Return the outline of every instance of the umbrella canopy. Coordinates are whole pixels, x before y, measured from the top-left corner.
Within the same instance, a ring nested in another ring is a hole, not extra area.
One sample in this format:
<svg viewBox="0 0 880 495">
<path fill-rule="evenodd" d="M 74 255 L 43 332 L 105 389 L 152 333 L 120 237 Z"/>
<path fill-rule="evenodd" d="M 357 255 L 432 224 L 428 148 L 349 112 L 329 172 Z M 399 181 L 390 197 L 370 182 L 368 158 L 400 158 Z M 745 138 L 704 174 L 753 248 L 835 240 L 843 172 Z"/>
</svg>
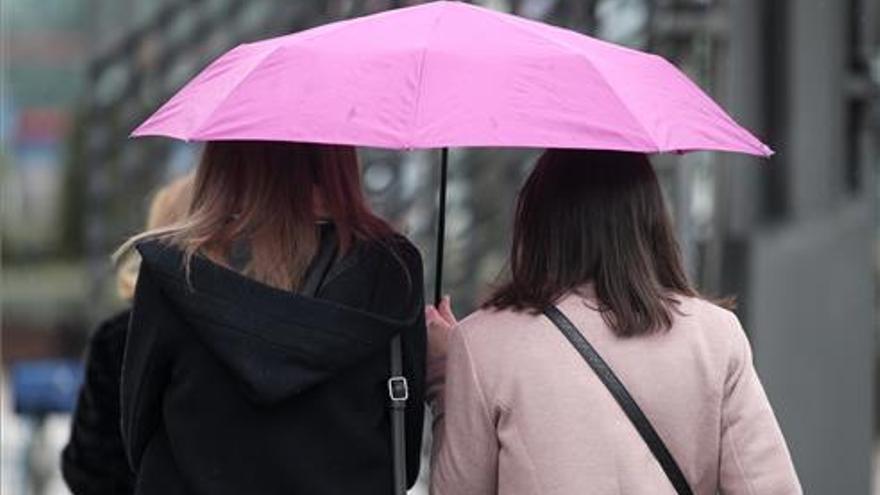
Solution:
<svg viewBox="0 0 880 495">
<path fill-rule="evenodd" d="M 769 156 L 772 151 L 736 122 L 674 66 L 661 57 L 608 43 L 568 30 L 460 2 L 439 1 L 330 24 L 290 35 L 238 46 L 214 61 L 133 132 L 133 136 L 164 136 L 190 141 L 229 140 L 260 140 L 312 142 L 399 149 L 442 148 L 435 281 L 435 303 L 441 296 L 445 221 L 446 178 L 448 147 L 515 147 L 603 149 L 651 153 L 714 150 Z"/>
<path fill-rule="evenodd" d="M 479 146 L 612 149 L 652 153 L 715 150 L 768 156 L 773 152 L 729 116 L 673 65 L 661 57 L 604 42 L 575 32 L 464 3 L 440 1 L 330 24 L 294 34 L 238 46 L 217 59 L 132 133 L 136 136 L 158 135 L 187 140 L 271 140 L 332 143 L 403 149 Z"/>
</svg>

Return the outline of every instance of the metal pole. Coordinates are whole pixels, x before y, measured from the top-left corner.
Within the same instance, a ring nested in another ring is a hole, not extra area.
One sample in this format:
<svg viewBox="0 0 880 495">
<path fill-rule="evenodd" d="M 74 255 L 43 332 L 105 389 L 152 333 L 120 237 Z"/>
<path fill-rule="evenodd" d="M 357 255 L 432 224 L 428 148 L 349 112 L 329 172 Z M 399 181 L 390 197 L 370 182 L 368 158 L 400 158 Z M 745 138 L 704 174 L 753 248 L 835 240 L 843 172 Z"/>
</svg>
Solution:
<svg viewBox="0 0 880 495">
<path fill-rule="evenodd" d="M 443 147 L 441 151 L 441 164 L 438 213 L 437 226 L 437 238 L 436 261 L 435 277 L 434 304 L 438 305 L 442 297 L 442 279 L 445 237 L 446 192 L 447 188 L 448 158 L 448 148 Z"/>
</svg>

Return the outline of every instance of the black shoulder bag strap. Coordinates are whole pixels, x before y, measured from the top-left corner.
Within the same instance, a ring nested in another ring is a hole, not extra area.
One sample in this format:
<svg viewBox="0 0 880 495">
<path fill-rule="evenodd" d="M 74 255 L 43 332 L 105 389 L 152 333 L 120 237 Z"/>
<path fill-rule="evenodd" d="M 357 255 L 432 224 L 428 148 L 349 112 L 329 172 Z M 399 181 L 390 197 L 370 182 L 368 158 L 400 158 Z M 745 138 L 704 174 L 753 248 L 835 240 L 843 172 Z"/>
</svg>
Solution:
<svg viewBox="0 0 880 495">
<path fill-rule="evenodd" d="M 388 390 L 390 399 L 391 415 L 392 447 L 393 477 L 393 495 L 405 495 L 407 490 L 406 467 L 405 409 L 408 398 L 408 384 L 403 372 L 401 335 L 397 334 L 391 341 L 390 364 L 391 375 L 388 381 Z"/>
<path fill-rule="evenodd" d="M 407 482 L 406 473 L 405 409 L 408 398 L 408 384 L 403 372 L 403 364 L 401 335 L 392 337 L 390 344 L 390 376 L 387 383 L 390 401 L 391 415 L 393 482 L 393 495 L 405 495 Z M 336 237 L 331 226 L 322 225 L 321 240 L 318 252 L 307 271 L 300 293 L 315 298 L 323 285 L 327 274 L 337 259 Z"/>
<path fill-rule="evenodd" d="M 662 468 L 679 495 L 692 495 L 691 488 L 678 465 L 650 422 L 629 393 L 608 365 L 570 320 L 555 306 L 551 305 L 544 309 L 544 314 L 552 321 L 586 361 L 616 400 L 660 464 Z"/>
</svg>

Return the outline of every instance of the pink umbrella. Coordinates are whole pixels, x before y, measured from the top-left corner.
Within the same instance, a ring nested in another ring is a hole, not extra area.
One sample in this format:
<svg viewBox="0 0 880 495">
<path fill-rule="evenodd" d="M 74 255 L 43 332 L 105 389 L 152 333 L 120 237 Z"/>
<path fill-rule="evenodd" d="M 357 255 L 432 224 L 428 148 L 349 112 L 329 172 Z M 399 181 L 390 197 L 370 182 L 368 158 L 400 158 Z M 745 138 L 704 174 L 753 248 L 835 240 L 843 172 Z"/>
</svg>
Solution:
<svg viewBox="0 0 880 495">
<path fill-rule="evenodd" d="M 661 57 L 611 44 L 571 31 L 460 2 L 439 1 L 326 25 L 294 34 L 238 46 L 214 61 L 133 132 L 133 136 L 161 135 L 186 140 L 272 140 L 333 143 L 400 149 L 443 148 L 440 214 L 436 287 L 438 296 L 441 278 L 447 147 L 519 147 L 611 149 L 652 153 L 716 150 L 768 156 L 773 152 L 735 121 L 673 65 Z"/>
</svg>

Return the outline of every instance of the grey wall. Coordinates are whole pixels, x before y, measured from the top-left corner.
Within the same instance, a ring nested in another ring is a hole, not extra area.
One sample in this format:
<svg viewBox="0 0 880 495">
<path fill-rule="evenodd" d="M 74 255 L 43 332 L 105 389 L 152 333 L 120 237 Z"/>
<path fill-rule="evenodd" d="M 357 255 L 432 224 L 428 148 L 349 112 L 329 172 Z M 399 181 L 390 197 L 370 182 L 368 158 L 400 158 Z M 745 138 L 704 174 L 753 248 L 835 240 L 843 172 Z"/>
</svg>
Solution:
<svg viewBox="0 0 880 495">
<path fill-rule="evenodd" d="M 868 494 L 870 489 L 870 463 L 873 439 L 873 363 L 874 357 L 872 246 L 873 235 L 867 201 L 832 210 L 818 218 L 759 233 L 752 239 L 748 256 L 748 294 L 742 315 L 747 322 L 760 375 L 783 428 L 806 493 L 823 494 Z"/>
<path fill-rule="evenodd" d="M 729 2 L 731 21 L 726 95 L 733 112 L 770 139 L 778 154 L 769 164 L 755 165 L 741 159 L 730 159 L 725 171 L 727 253 L 724 267 L 727 289 L 740 294 L 740 313 L 753 344 L 758 369 L 787 438 L 806 494 L 870 494 L 873 433 L 875 334 L 874 296 L 875 184 L 868 166 L 859 191 L 846 188 L 847 128 L 850 33 L 849 17 L 853 2 L 820 0 L 733 0 Z"/>
</svg>

